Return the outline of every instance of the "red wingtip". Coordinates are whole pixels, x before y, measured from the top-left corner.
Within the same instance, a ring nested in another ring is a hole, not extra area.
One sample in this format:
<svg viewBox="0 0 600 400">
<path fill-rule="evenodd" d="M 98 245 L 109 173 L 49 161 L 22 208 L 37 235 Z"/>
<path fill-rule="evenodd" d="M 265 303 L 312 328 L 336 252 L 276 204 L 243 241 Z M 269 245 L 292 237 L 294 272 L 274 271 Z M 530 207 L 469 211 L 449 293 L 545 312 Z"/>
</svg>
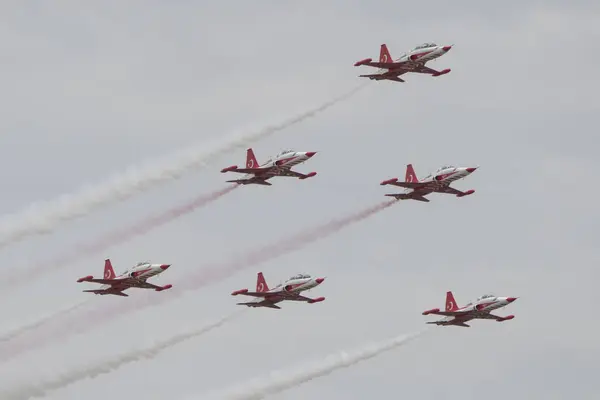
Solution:
<svg viewBox="0 0 600 400">
<path fill-rule="evenodd" d="M 223 173 L 235 170 L 238 168 L 237 165 L 233 165 L 233 166 L 228 167 L 221 170 L 221 173 Z"/>
<path fill-rule="evenodd" d="M 248 291 L 248 289 L 240 289 L 242 290 L 238 290 L 231 293 L 232 296 L 233 294 L 233 296 L 245 293 L 249 292 Z"/>
<path fill-rule="evenodd" d="M 313 303 L 321 302 L 325 300 L 325 297 L 320 297 L 313 299 L 308 302 L 312 304 Z"/>
<path fill-rule="evenodd" d="M 170 284 L 168 284 L 164 286 L 157 289 L 155 290 L 159 292 L 162 291 L 172 288 L 172 285 Z"/>
<path fill-rule="evenodd" d="M 423 312 L 422 315 L 427 315 L 431 313 L 438 312 L 440 311 L 439 308 L 433 308 L 435 309 L 431 309 Z"/>
<path fill-rule="evenodd" d="M 78 284 L 79 283 L 89 280 L 93 279 L 93 276 L 89 275 L 90 276 L 83 277 L 77 280 Z"/>
<path fill-rule="evenodd" d="M 385 185 L 399 181 L 398 180 L 398 178 L 391 178 L 393 179 L 389 179 L 381 182 L 380 185 Z"/>
<path fill-rule="evenodd" d="M 354 64 L 354 66 L 358 66 L 362 65 L 366 63 L 370 63 L 372 60 L 372 58 L 366 58 L 368 59 L 364 59 L 359 61 Z"/>
<path fill-rule="evenodd" d="M 511 315 L 507 316 L 503 318 L 498 319 L 497 322 L 502 322 L 508 320 L 510 320 L 514 318 L 514 315 Z"/>
</svg>

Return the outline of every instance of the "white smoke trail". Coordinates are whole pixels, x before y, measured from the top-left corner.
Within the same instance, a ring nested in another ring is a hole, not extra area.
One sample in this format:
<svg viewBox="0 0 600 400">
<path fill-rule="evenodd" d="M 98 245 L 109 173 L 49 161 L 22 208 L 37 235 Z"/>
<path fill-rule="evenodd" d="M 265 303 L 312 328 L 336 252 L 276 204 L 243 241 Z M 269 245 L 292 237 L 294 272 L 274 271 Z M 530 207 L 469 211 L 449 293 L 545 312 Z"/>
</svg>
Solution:
<svg viewBox="0 0 600 400">
<path fill-rule="evenodd" d="M 24 333 L 35 329 L 49 321 L 53 319 L 69 313 L 89 303 L 92 299 L 87 299 L 74 305 L 72 305 L 46 315 L 32 322 L 25 324 L 14 329 L 0 336 L 0 342 L 8 341 Z"/>
<path fill-rule="evenodd" d="M 101 238 L 97 239 L 90 243 L 82 243 L 70 246 L 72 253 L 38 263 L 29 269 L 19 268 L 4 276 L 0 283 L 0 294 L 38 278 L 46 273 L 54 272 L 59 268 L 67 266 L 76 261 L 89 255 L 101 253 L 113 246 L 124 243 L 138 236 L 146 234 L 150 231 L 178 218 L 188 214 L 219 199 L 240 186 L 232 185 L 220 190 L 199 196 L 183 204 L 176 206 L 158 214 L 153 215 L 125 228 L 112 232 Z"/>
<path fill-rule="evenodd" d="M 47 395 L 50 392 L 67 386 L 78 381 L 85 379 L 91 379 L 103 374 L 108 374 L 126 364 L 147 359 L 152 359 L 161 352 L 182 342 L 196 337 L 208 332 L 221 326 L 227 322 L 239 316 L 244 310 L 238 310 L 217 321 L 198 329 L 176 335 L 164 341 L 158 342 L 151 346 L 145 348 L 132 350 L 132 351 L 118 355 L 111 359 L 100 361 L 96 363 L 76 368 L 69 372 L 65 372 L 45 381 L 36 381 L 29 378 L 26 383 L 19 387 L 6 390 L 0 391 L 0 398 L 4 400 L 23 400 Z M 53 372 L 56 373 L 56 366 L 53 366 Z"/>
<path fill-rule="evenodd" d="M 269 136 L 315 115 L 350 97 L 366 85 L 363 84 L 346 93 L 310 110 L 271 126 L 235 137 L 210 148 L 204 143 L 181 152 L 159 166 L 151 165 L 145 168 L 134 167 L 104 183 L 85 188 L 74 194 L 66 195 L 54 201 L 41 204 L 35 204 L 22 212 L 4 217 L 0 224 L 0 248 L 21 240 L 29 236 L 51 233 L 59 223 L 82 217 L 106 205 L 125 200 L 164 182 L 179 178 L 189 171 L 206 166 L 208 162 L 228 152 Z"/>
<path fill-rule="evenodd" d="M 198 397 L 202 399 L 257 400 L 284 391 L 307 382 L 313 379 L 325 376 L 339 369 L 346 368 L 358 363 L 405 344 L 421 335 L 425 330 L 414 334 L 395 337 L 379 343 L 375 343 L 353 352 L 344 351 L 329 356 L 311 366 L 301 368 L 294 371 L 274 371 L 267 377 L 255 380 L 231 390 Z"/>
</svg>

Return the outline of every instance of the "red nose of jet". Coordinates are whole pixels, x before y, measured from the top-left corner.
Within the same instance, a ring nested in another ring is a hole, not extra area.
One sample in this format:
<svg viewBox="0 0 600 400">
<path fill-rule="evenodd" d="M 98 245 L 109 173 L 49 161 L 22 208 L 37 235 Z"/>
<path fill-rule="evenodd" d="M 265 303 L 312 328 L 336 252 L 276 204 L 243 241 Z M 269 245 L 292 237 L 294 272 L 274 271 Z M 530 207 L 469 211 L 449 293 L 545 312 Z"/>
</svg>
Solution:
<svg viewBox="0 0 600 400">
<path fill-rule="evenodd" d="M 515 297 L 509 297 L 505 300 L 507 300 L 507 302 L 511 303 L 515 301 L 517 298 Z"/>
<path fill-rule="evenodd" d="M 321 284 L 325 279 L 326 278 L 318 278 L 315 280 L 317 284 Z"/>
<path fill-rule="evenodd" d="M 466 171 L 469 173 L 475 172 L 474 171 L 478 168 L 476 167 L 468 167 L 470 168 L 466 168 Z"/>
<path fill-rule="evenodd" d="M 447 52 L 453 47 L 451 46 L 444 46 L 443 49 L 446 53 Z"/>
<path fill-rule="evenodd" d="M 316 154 L 318 152 L 307 152 L 305 153 L 306 157 L 310 158 Z"/>
<path fill-rule="evenodd" d="M 159 267 L 163 270 L 165 270 L 169 268 L 170 266 L 170 264 L 163 264 Z"/>
</svg>

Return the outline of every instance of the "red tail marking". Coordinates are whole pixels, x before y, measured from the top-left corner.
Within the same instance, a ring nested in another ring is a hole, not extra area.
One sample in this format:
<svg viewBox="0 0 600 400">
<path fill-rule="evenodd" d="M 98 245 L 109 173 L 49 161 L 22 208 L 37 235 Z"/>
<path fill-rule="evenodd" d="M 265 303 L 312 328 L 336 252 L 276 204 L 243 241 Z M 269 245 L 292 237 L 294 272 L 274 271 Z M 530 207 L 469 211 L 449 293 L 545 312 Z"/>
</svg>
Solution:
<svg viewBox="0 0 600 400">
<path fill-rule="evenodd" d="M 246 168 L 255 168 L 259 167 L 259 165 L 257 161 L 253 151 L 252 148 L 248 148 L 247 151 Z"/>
<path fill-rule="evenodd" d="M 384 63 L 389 63 L 393 62 L 392 58 L 387 48 L 386 44 L 382 44 L 380 50 L 380 55 L 379 62 Z"/>
<path fill-rule="evenodd" d="M 257 275 L 257 282 L 256 291 L 259 292 L 267 292 L 269 289 L 265 279 L 262 272 L 259 272 Z"/>
<path fill-rule="evenodd" d="M 116 275 L 112 266 L 110 259 L 106 259 L 105 261 L 104 274 L 104 279 L 113 279 L 117 276 Z"/>
<path fill-rule="evenodd" d="M 415 172 L 413 168 L 412 164 L 408 164 L 406 168 L 405 182 L 419 182 L 419 181 Z"/>
<path fill-rule="evenodd" d="M 451 291 L 448 291 L 446 297 L 446 303 L 445 310 L 448 311 L 454 311 L 458 309 L 458 307 L 455 300 L 453 295 Z"/>
</svg>

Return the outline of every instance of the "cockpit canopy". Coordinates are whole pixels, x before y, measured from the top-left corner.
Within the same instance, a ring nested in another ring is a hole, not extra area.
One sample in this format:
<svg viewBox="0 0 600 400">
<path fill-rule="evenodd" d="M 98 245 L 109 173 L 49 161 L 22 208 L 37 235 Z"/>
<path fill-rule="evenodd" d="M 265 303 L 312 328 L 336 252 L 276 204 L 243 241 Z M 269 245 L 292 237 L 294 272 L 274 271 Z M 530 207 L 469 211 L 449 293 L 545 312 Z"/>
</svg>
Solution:
<svg viewBox="0 0 600 400">
<path fill-rule="evenodd" d="M 278 155 L 277 153 L 277 157 L 281 156 L 281 155 L 294 152 L 294 150 L 290 149 L 285 149 L 287 150 L 282 150 Z"/>
<path fill-rule="evenodd" d="M 140 267 L 139 266 L 151 264 L 150 261 L 140 261 L 142 262 L 138 262 L 136 265 L 136 267 Z"/>
<path fill-rule="evenodd" d="M 497 297 L 495 295 L 491 294 L 485 294 L 481 296 L 477 299 L 477 301 L 489 298 Z"/>
<path fill-rule="evenodd" d="M 289 280 L 306 279 L 311 277 L 310 275 L 306 274 L 299 274 L 292 276 Z"/>
<path fill-rule="evenodd" d="M 426 48 L 432 47 L 436 47 L 437 45 L 434 43 L 425 43 L 423 44 L 418 46 L 414 48 L 414 50 Z"/>
<path fill-rule="evenodd" d="M 443 170 L 456 168 L 455 166 L 451 165 L 445 165 L 441 166 L 438 170 L 439 171 Z"/>
</svg>

